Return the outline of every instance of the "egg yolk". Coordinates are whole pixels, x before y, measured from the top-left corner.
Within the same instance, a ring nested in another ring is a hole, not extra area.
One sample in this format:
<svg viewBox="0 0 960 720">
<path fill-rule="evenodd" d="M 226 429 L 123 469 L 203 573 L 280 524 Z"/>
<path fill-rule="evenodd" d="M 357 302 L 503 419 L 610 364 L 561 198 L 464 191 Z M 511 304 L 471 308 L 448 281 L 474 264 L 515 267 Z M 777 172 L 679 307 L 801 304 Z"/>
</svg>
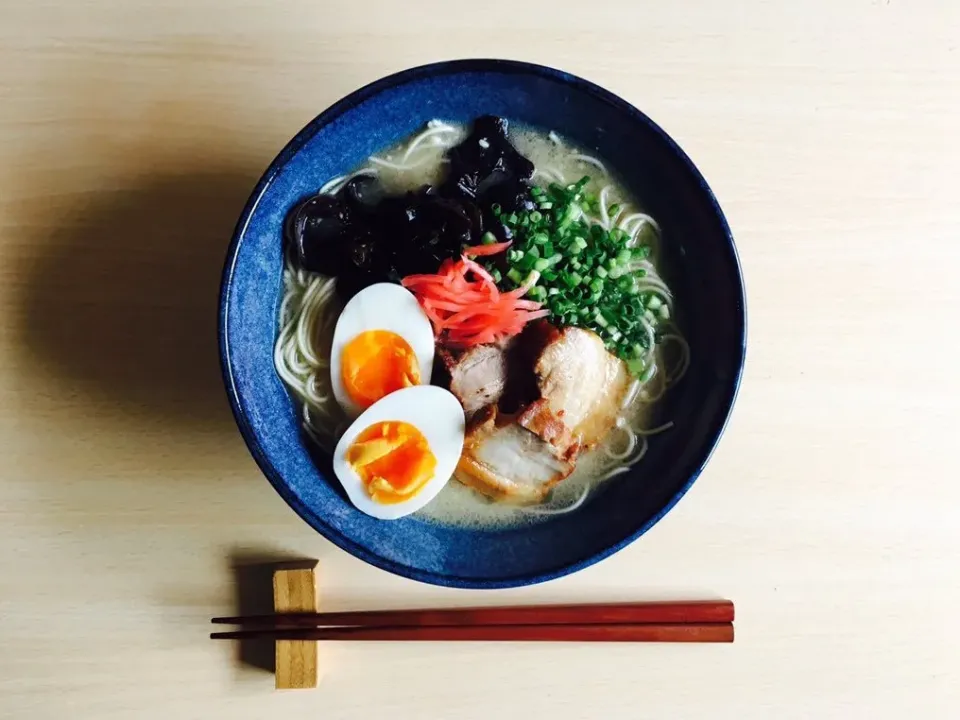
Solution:
<svg viewBox="0 0 960 720">
<path fill-rule="evenodd" d="M 401 336 L 387 330 L 370 330 L 357 335 L 344 348 L 342 354 L 342 380 L 347 393 L 354 402 L 362 408 L 367 408 L 378 400 L 394 391 L 420 383 L 419 363 L 411 347 Z"/>
<path fill-rule="evenodd" d="M 411 424 L 397 421 L 374 423 L 360 433 L 346 452 L 346 459 L 360 477 L 370 497 L 376 502 L 384 504 L 394 504 L 410 499 L 434 476 L 437 461 L 422 433 Z"/>
</svg>

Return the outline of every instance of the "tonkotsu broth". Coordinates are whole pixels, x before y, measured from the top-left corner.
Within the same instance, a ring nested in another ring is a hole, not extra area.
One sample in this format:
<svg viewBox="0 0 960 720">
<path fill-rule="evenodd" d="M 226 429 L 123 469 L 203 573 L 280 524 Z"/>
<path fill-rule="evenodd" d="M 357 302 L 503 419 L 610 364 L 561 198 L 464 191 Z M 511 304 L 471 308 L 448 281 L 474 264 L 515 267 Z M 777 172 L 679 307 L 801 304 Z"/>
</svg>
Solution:
<svg viewBox="0 0 960 720">
<path fill-rule="evenodd" d="M 553 490 L 549 502 L 532 507 L 522 507 L 492 500 L 452 479 L 434 500 L 413 516 L 443 524 L 486 529 L 496 529 L 547 520 L 558 511 L 578 504 L 611 474 L 612 453 L 617 454 L 631 441 L 624 431 L 614 428 L 603 445 L 582 454 L 577 461 L 576 470 Z M 607 203 L 641 207 L 594 157 L 551 133 L 511 125 L 510 140 L 519 151 L 533 162 L 536 168 L 533 183 L 546 186 L 562 177 L 564 183 L 575 182 L 586 174 L 591 178 L 587 191 L 597 194 L 607 185 Z M 444 154 L 447 148 L 461 141 L 466 134 L 466 128 L 457 126 L 457 132 L 418 133 L 415 137 L 371 157 L 365 168 L 375 168 L 380 181 L 389 193 L 398 193 L 440 182 L 444 172 Z M 620 417 L 635 428 L 648 426 L 654 402 L 641 401 L 637 393 Z M 657 348 L 657 364 L 663 369 L 662 350 Z M 317 373 L 316 383 L 329 382 L 329 375 L 324 379 Z M 328 312 L 339 312 L 339 305 L 334 302 Z M 334 191 L 339 184 L 332 181 L 328 184 Z M 644 234 L 644 242 L 657 239 Z"/>
</svg>

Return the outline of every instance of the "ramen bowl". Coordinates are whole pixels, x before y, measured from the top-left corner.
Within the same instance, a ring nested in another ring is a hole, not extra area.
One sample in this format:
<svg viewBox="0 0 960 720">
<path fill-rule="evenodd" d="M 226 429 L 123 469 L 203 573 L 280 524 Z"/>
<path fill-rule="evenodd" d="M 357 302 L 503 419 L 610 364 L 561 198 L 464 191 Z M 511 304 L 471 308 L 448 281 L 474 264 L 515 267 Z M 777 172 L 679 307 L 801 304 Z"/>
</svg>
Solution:
<svg viewBox="0 0 960 720">
<path fill-rule="evenodd" d="M 738 390 L 745 353 L 745 298 L 739 263 L 729 227 L 711 189 L 688 156 L 659 126 L 631 104 L 592 83 L 556 69 L 505 60 L 465 60 L 437 63 L 400 72 L 360 88 L 316 117 L 277 156 L 256 186 L 240 218 L 228 250 L 221 287 L 219 337 L 224 382 L 239 430 L 267 479 L 296 513 L 327 539 L 358 558 L 398 575 L 433 584 L 469 588 L 501 588 L 538 583 L 577 571 L 620 550 L 650 529 L 682 498 L 702 472 L 725 427 Z M 413 515 L 388 522 L 359 512 L 348 500 L 332 472 L 330 458 L 313 446 L 301 430 L 301 415 L 273 367 L 282 289 L 284 220 L 291 207 L 330 180 L 358 167 L 371 155 L 397 143 L 434 118 L 466 123 L 487 113 L 560 134 L 601 157 L 662 227 L 661 251 L 678 307 L 678 319 L 692 351 L 685 378 L 663 398 L 657 412 L 674 422 L 671 430 L 650 439 L 647 455 L 628 472 L 610 480 L 575 511 L 508 527 L 481 528 L 444 524 Z"/>
</svg>

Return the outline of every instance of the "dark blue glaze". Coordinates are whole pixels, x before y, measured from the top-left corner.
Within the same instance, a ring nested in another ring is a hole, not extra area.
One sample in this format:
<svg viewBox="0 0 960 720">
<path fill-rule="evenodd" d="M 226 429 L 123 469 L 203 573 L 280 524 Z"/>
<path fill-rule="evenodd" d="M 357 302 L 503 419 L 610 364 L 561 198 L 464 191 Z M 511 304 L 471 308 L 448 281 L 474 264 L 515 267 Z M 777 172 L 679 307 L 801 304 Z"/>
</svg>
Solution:
<svg viewBox="0 0 960 720">
<path fill-rule="evenodd" d="M 619 550 L 651 527 L 680 499 L 700 474 L 725 426 L 738 389 L 745 354 L 745 300 L 740 269 L 730 230 L 711 190 L 688 157 L 662 129 L 624 100 L 583 79 L 546 67 L 503 60 L 466 60 L 433 64 L 398 73 L 361 88 L 317 117 L 287 145 L 262 177 L 243 212 L 228 252 L 222 281 L 219 330 L 223 373 L 229 398 L 241 432 L 258 464 L 281 496 L 316 530 L 350 553 L 380 568 L 420 581 L 457 587 L 498 588 L 537 583 L 579 570 Z M 539 524 L 501 531 L 476 531 L 441 526 L 410 517 L 387 523 L 362 514 L 345 500 L 326 462 L 314 462 L 298 428 L 299 416 L 272 366 L 281 288 L 281 227 L 285 215 L 294 202 L 335 176 L 355 168 L 369 156 L 413 133 L 432 117 L 465 122 L 486 113 L 557 131 L 603 158 L 663 227 L 666 275 L 676 293 L 679 321 L 693 349 L 691 370 L 661 405 L 660 416 L 675 421 L 675 429 L 654 438 L 646 458 L 629 474 L 609 482 L 583 509 Z"/>
</svg>

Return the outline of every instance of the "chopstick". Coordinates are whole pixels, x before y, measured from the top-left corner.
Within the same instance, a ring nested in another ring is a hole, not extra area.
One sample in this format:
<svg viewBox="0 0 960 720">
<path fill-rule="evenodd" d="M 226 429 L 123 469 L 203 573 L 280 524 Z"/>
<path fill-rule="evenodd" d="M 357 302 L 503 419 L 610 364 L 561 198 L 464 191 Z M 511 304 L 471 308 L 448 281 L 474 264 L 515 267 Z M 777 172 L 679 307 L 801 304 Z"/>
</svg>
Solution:
<svg viewBox="0 0 960 720">
<path fill-rule="evenodd" d="M 509 626 L 616 625 L 657 624 L 663 625 L 731 623 L 734 619 L 734 604 L 727 600 L 714 601 L 699 601 L 526 606 L 506 607 L 398 610 L 313 613 L 297 613 L 213 618 L 212 623 L 241 625 L 250 629 L 276 629 L 315 628 L 321 626 L 383 627 L 398 628 Z"/>
<path fill-rule="evenodd" d="M 276 640 L 338 641 L 506 641 L 525 642 L 529 641 L 562 642 L 652 642 L 729 643 L 734 641 L 734 629 L 732 623 L 671 624 L 644 624 L 495 625 L 312 628 L 290 629 L 269 628 L 211 634 L 212 639 L 241 640 L 268 638 Z"/>
</svg>

